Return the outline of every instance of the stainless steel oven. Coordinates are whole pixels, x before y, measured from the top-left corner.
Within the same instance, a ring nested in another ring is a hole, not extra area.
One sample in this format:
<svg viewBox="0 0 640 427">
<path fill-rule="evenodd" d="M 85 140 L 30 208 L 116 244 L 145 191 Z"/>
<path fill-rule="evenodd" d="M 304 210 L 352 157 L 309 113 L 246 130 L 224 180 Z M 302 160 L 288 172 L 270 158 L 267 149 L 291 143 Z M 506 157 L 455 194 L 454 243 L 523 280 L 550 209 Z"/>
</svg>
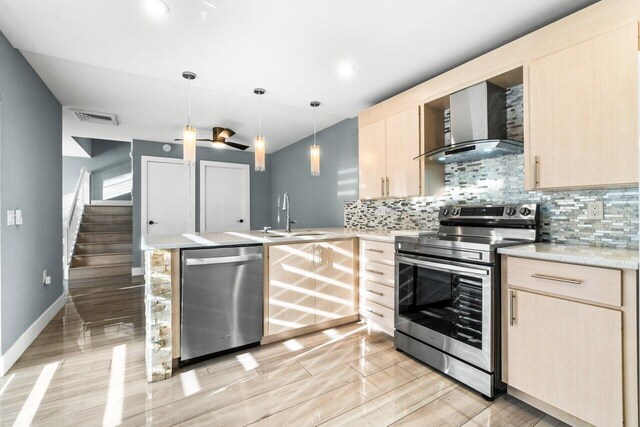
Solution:
<svg viewBox="0 0 640 427">
<path fill-rule="evenodd" d="M 495 282 L 494 267 L 490 265 L 473 265 L 441 259 L 402 254 L 396 257 L 396 281 L 397 285 L 396 314 L 396 330 L 403 332 L 451 355 L 462 359 L 484 370 L 492 371 L 494 367 L 493 335 L 495 326 L 493 316 L 497 285 Z"/>
<path fill-rule="evenodd" d="M 500 262 L 496 252 L 498 247 L 538 241 L 539 237 L 539 210 L 536 204 L 509 206 L 445 206 L 439 212 L 439 233 L 426 233 L 412 237 L 396 237 L 395 276 L 395 344 L 397 349 L 404 351 L 464 383 L 491 399 L 504 388 L 500 380 Z"/>
</svg>

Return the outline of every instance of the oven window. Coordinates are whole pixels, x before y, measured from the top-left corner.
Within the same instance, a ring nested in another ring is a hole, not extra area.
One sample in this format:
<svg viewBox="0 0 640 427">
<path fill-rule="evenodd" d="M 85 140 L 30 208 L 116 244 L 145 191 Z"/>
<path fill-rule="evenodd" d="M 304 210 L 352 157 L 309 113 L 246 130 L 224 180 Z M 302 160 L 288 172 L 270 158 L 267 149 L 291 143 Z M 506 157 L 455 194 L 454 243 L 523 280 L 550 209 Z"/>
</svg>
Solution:
<svg viewBox="0 0 640 427">
<path fill-rule="evenodd" d="M 400 263 L 399 268 L 399 315 L 408 320 L 479 349 L 482 349 L 482 279 L 469 275 L 445 272 L 437 270 Z"/>
</svg>

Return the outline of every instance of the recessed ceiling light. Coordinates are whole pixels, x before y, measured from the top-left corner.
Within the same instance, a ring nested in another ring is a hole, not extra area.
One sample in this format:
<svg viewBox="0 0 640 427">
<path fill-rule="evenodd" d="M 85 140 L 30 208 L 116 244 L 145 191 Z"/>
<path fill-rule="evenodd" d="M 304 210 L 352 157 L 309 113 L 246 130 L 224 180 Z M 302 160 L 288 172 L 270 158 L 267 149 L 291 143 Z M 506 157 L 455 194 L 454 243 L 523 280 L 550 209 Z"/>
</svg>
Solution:
<svg viewBox="0 0 640 427">
<path fill-rule="evenodd" d="M 354 73 L 355 69 L 354 65 L 345 62 L 338 65 L 337 69 L 340 76 L 344 78 L 348 78 L 352 76 Z"/>
<path fill-rule="evenodd" d="M 168 13 L 169 11 L 169 7 L 164 1 L 160 0 L 145 0 L 145 5 L 148 13 L 155 17 L 159 17 Z"/>
</svg>

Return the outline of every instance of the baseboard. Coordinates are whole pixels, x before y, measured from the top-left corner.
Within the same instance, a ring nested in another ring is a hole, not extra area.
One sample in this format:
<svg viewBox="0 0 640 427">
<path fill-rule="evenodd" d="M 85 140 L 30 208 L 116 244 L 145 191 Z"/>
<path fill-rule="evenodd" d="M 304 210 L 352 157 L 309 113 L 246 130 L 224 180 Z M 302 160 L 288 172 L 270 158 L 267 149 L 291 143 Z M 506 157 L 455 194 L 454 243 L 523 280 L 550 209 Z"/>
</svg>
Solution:
<svg viewBox="0 0 640 427">
<path fill-rule="evenodd" d="M 142 267 L 132 267 L 132 276 L 143 276 L 144 274 L 144 268 Z"/>
<path fill-rule="evenodd" d="M 3 377 L 37 337 L 58 312 L 65 306 L 65 298 L 62 294 L 17 340 L 0 358 L 0 373 Z"/>
</svg>

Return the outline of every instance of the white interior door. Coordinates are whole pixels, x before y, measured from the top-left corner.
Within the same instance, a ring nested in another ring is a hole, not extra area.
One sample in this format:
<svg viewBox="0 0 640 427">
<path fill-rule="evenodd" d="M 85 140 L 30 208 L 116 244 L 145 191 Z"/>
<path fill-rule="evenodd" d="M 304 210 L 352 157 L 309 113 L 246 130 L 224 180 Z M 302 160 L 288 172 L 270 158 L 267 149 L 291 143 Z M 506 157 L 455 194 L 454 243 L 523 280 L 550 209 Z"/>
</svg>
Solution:
<svg viewBox="0 0 640 427">
<path fill-rule="evenodd" d="M 249 165 L 241 164 L 206 161 L 200 161 L 200 231 L 205 232 L 236 231 L 250 231 L 250 174 Z"/>
<path fill-rule="evenodd" d="M 142 162 L 141 191 L 142 203 L 141 215 L 142 219 L 142 235 L 157 235 L 191 233 L 195 231 L 195 175 L 194 167 L 185 163 L 180 159 L 163 158 L 142 156 Z"/>
</svg>

